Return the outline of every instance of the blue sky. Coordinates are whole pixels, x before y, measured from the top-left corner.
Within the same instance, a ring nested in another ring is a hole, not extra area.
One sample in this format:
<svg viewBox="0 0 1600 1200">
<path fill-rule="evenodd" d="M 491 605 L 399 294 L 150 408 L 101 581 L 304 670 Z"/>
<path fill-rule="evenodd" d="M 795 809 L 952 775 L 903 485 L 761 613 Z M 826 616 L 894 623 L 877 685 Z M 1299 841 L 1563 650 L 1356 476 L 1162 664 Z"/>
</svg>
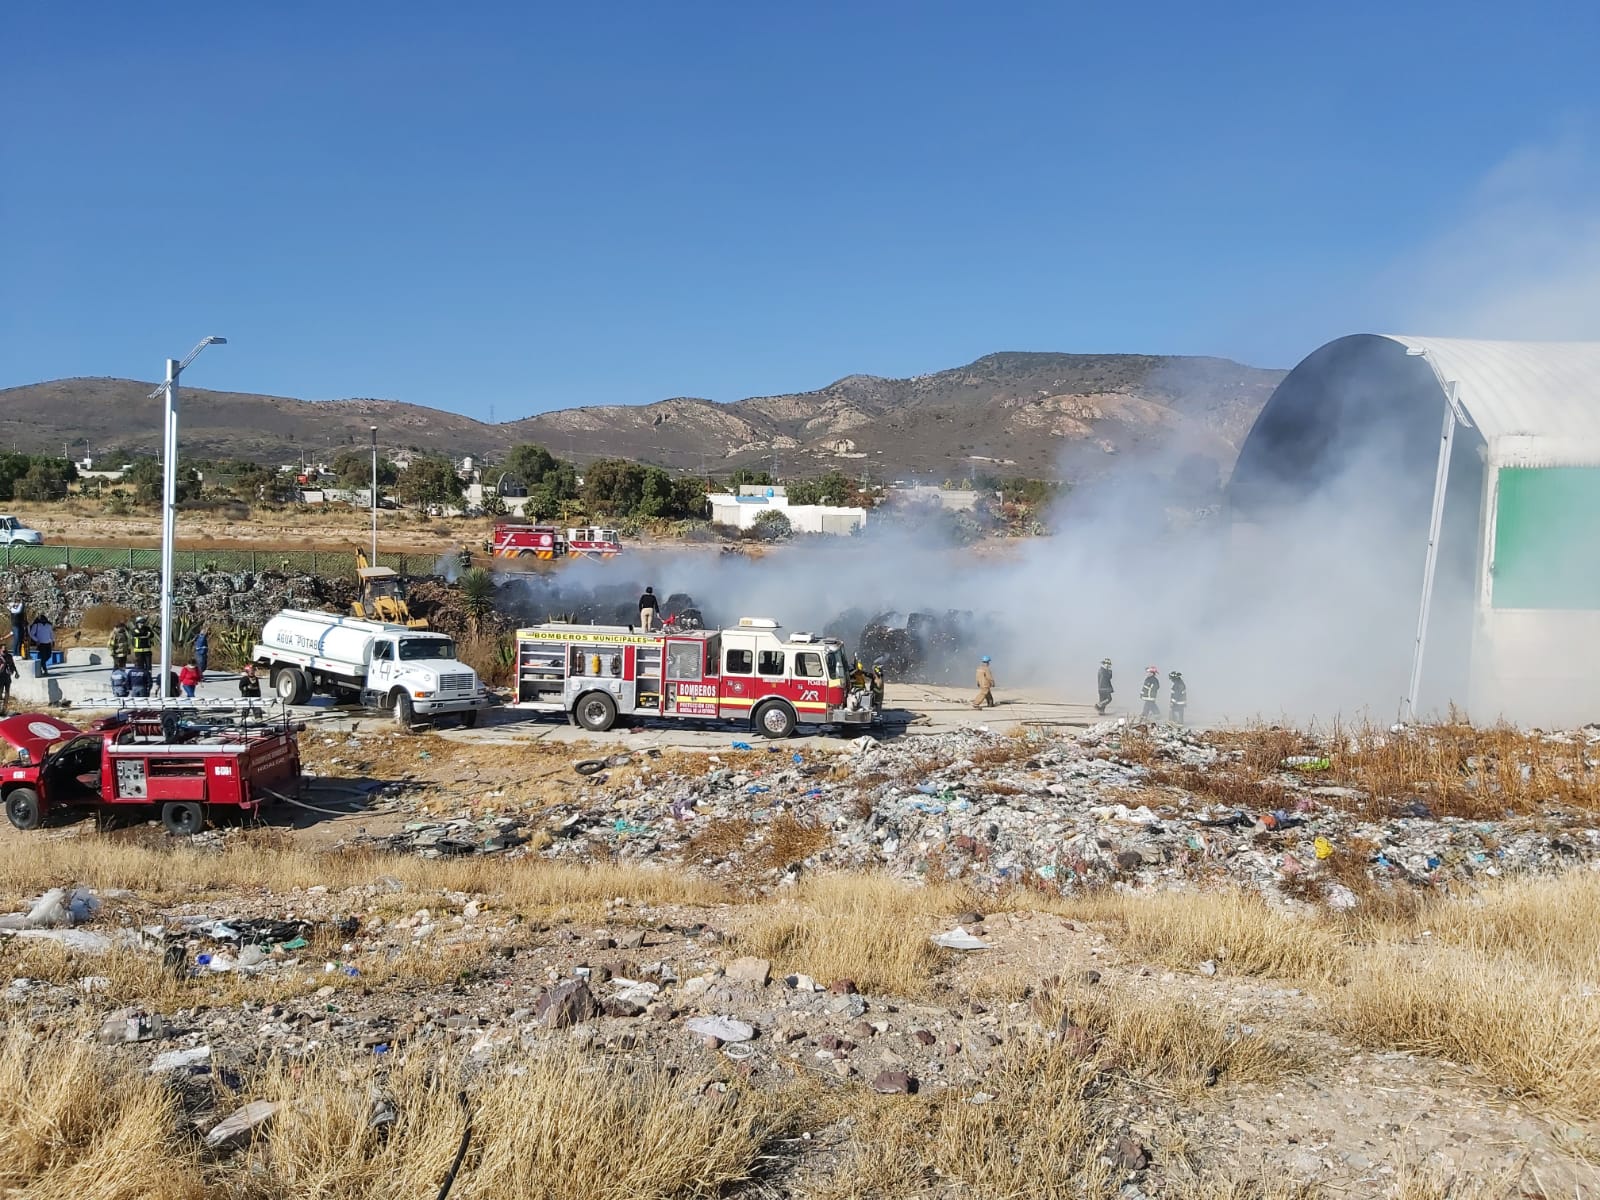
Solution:
<svg viewBox="0 0 1600 1200">
<path fill-rule="evenodd" d="M 505 420 L 554 407 L 699 395 L 720 399 L 817 387 L 852 371 L 900 376 L 950 367 L 997 349 L 1211 353 L 1286 367 L 1332 335 L 1397 323 L 1428 324 L 1426 275 L 1439 248 L 1498 239 L 1481 212 L 1502 171 L 1550 144 L 1584 147 L 1600 101 L 1593 59 L 1600 23 L 1595 4 L 1141 4 L 809 3 L 803 4 L 217 3 L 9 0 L 0 16 L 0 229 L 0 386 L 70 375 L 153 376 L 208 332 L 231 338 L 194 367 L 191 385 L 312 397 L 385 396 Z M 1557 219 L 1583 222 L 1595 200 L 1567 169 Z M 1448 290 L 1487 286 L 1471 269 Z"/>
</svg>

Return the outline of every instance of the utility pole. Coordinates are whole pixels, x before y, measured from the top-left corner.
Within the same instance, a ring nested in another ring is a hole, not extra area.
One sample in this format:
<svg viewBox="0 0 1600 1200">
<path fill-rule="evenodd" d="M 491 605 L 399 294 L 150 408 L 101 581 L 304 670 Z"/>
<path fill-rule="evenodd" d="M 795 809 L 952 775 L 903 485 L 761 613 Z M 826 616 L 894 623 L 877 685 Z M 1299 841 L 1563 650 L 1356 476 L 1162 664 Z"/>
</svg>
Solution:
<svg viewBox="0 0 1600 1200">
<path fill-rule="evenodd" d="M 372 525 L 371 542 L 371 556 L 369 565 L 377 566 L 378 546 L 377 534 L 378 526 L 378 478 L 377 455 L 377 427 L 373 425 L 370 429 L 371 441 L 371 521 Z"/>
</svg>

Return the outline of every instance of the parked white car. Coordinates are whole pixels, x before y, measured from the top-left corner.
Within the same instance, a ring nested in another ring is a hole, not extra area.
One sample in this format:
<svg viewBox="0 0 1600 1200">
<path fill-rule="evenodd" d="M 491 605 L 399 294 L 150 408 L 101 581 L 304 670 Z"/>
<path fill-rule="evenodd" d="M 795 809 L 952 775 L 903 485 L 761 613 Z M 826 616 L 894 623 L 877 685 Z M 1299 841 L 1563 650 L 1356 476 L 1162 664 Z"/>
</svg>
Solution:
<svg viewBox="0 0 1600 1200">
<path fill-rule="evenodd" d="M 42 545 L 43 537 L 41 533 L 21 523 L 16 517 L 9 515 L 0 515 L 0 545 L 13 544 Z"/>
</svg>

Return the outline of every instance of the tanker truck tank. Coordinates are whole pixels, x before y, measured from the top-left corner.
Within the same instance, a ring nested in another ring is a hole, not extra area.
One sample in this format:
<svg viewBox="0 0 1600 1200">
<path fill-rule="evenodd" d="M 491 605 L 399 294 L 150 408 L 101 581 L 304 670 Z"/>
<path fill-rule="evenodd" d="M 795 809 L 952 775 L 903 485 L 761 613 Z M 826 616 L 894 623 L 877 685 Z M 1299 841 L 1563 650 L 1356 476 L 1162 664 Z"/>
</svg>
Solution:
<svg viewBox="0 0 1600 1200">
<path fill-rule="evenodd" d="M 407 727 L 417 719 L 455 713 L 469 727 L 488 703 L 487 691 L 473 669 L 458 661 L 455 643 L 448 635 L 415 629 L 405 625 L 302 610 L 284 610 L 267 621 L 251 657 L 269 678 L 272 688 L 286 704 L 304 704 L 315 692 L 333 696 L 337 702 L 364 704 L 392 712 L 399 723 Z"/>
</svg>

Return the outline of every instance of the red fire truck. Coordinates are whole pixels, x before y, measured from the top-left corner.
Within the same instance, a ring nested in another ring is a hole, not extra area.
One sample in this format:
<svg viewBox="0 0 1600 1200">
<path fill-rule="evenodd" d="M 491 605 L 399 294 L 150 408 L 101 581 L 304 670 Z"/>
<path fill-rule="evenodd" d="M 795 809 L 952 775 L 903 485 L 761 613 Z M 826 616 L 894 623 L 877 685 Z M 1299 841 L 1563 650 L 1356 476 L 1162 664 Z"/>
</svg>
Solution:
<svg viewBox="0 0 1600 1200">
<path fill-rule="evenodd" d="M 594 732 L 608 731 L 623 717 L 649 717 L 672 720 L 744 721 L 769 738 L 787 738 L 798 724 L 870 726 L 880 716 L 867 691 L 850 692 L 847 656 L 841 641 L 798 632 L 783 640 L 775 620 L 743 617 L 737 627 L 721 630 L 692 629 L 639 632 L 626 627 L 548 623 L 517 631 L 517 707 L 567 714 L 572 722 Z"/>
<path fill-rule="evenodd" d="M 495 523 L 492 539 L 486 548 L 496 558 L 529 558 L 547 561 L 562 558 L 611 558 L 622 552 L 622 548 L 617 530 L 598 527 L 573 527 L 565 528 L 549 525 L 532 525 L 501 521 Z"/>
<path fill-rule="evenodd" d="M 264 722 L 258 709 L 240 711 L 224 703 L 155 701 L 144 707 L 97 719 L 84 730 L 42 713 L 18 714 L 0 722 L 0 739 L 17 753 L 14 763 L 0 765 L 0 796 L 12 825 L 24 831 L 39 827 L 53 808 L 157 807 L 166 830 L 176 835 L 193 835 L 204 829 L 208 808 L 233 808 L 252 813 L 276 794 L 299 797 L 300 765 L 296 733 L 305 726 L 290 724 L 286 717 Z"/>
</svg>

